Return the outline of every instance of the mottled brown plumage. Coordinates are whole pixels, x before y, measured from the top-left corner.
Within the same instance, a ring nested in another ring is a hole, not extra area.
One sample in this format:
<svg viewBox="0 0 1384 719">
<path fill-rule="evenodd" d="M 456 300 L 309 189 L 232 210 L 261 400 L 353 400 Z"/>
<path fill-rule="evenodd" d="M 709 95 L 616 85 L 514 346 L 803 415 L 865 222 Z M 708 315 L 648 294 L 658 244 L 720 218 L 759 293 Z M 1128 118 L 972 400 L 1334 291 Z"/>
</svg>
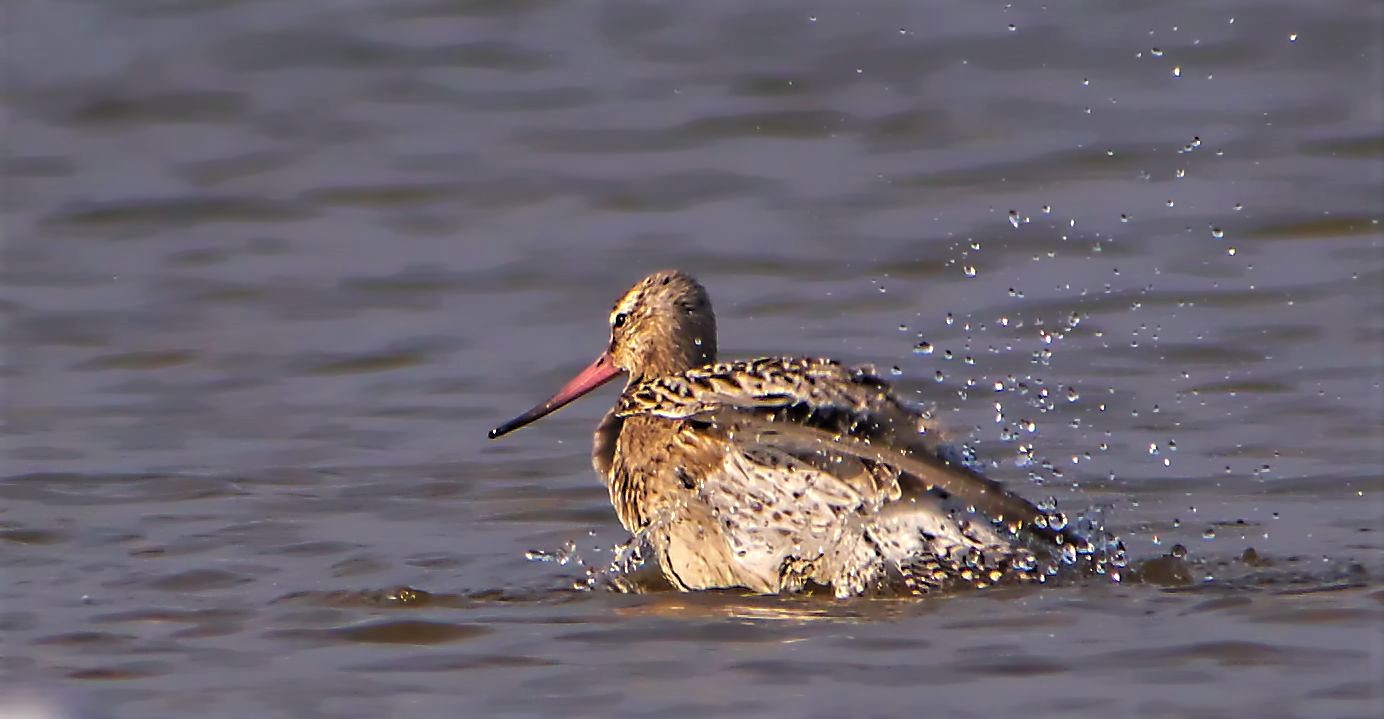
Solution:
<svg viewBox="0 0 1384 719">
<path fill-rule="evenodd" d="M 1090 544 L 1005 487 L 941 456 L 935 428 L 920 412 L 903 404 L 870 368 L 849 368 L 831 360 L 782 357 L 716 364 L 716 323 L 705 291 L 690 275 L 663 270 L 640 281 L 617 302 L 611 314 L 611 340 L 606 352 L 551 399 L 490 433 L 493 438 L 540 418 L 622 373 L 629 374 L 625 390 L 596 429 L 592 463 L 606 485 L 621 524 L 651 543 L 665 577 L 682 590 L 740 587 L 763 593 L 798 591 L 811 584 L 829 587 L 840 597 L 896 586 L 918 591 L 958 582 L 981 586 L 1005 579 L 1041 579 Z"/>
</svg>

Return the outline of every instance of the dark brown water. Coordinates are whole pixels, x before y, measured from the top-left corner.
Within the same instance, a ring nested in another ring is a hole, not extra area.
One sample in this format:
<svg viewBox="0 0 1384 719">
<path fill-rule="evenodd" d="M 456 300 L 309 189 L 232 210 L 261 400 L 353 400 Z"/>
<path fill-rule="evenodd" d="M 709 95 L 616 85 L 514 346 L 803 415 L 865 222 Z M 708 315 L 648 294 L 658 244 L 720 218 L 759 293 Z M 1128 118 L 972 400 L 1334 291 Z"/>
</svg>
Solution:
<svg viewBox="0 0 1384 719">
<path fill-rule="evenodd" d="M 17 691 L 92 717 L 304 717 L 630 715 L 1373 717 L 1384 713 L 1384 90 L 1384 5 L 1367 0 L 1110 4 L 675 2 L 82 2 L 14 3 L 5 12 L 4 146 L 0 477 L 0 713 L 19 713 Z M 546 394 L 602 348 L 608 304 L 645 271 L 673 265 L 700 275 L 718 307 L 725 355 L 820 354 L 875 364 L 928 403 L 1005 479 L 1036 500 L 1054 494 L 1069 513 L 1099 510 L 1150 580 L 986 592 L 910 601 L 575 591 L 582 567 L 524 558 L 573 543 L 583 562 L 600 565 L 623 536 L 587 461 L 589 433 L 614 390 L 498 443 L 484 431 Z M 1185 564 L 1159 559 L 1182 543 Z"/>
</svg>

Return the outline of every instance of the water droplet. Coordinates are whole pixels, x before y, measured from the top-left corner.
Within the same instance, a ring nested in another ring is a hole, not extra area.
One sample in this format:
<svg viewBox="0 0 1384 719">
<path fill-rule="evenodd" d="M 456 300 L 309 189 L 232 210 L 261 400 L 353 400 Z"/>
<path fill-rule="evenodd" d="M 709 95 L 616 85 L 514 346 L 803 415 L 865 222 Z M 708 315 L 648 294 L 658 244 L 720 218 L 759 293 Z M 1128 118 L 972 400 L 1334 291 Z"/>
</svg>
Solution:
<svg viewBox="0 0 1384 719">
<path fill-rule="evenodd" d="M 1010 210 L 1008 213 L 1008 219 L 1010 223 L 1014 228 L 1018 228 L 1021 223 L 1018 212 L 1015 210 Z"/>
<path fill-rule="evenodd" d="M 1216 538 L 1216 532 L 1214 527 L 1207 527 L 1202 534 L 1203 539 L 1210 540 Z"/>
<path fill-rule="evenodd" d="M 900 376 L 903 374 L 903 370 L 898 366 L 896 365 L 891 368 L 891 374 L 895 376 Z"/>
<path fill-rule="evenodd" d="M 1175 65 L 1172 70 L 1172 75 L 1175 77 L 1181 77 L 1182 73 L 1182 69 L 1180 65 Z"/>
<path fill-rule="evenodd" d="M 1169 553 L 1172 557 L 1181 559 L 1186 557 L 1188 553 L 1187 547 L 1179 543 L 1173 545 L 1170 549 Z"/>
<path fill-rule="evenodd" d="M 1224 232 L 1222 228 L 1216 227 L 1211 227 L 1211 233 L 1213 238 L 1220 239 L 1224 238 Z"/>
<path fill-rule="evenodd" d="M 1162 57 L 1164 53 L 1160 48 L 1155 47 L 1150 49 L 1150 54 L 1155 57 Z"/>
<path fill-rule="evenodd" d="M 935 372 L 934 378 L 936 382 L 941 383 L 945 380 L 943 373 L 940 370 Z"/>
<path fill-rule="evenodd" d="M 914 348 L 914 353 L 920 355 L 930 355 L 933 353 L 934 349 L 933 345 L 928 342 L 924 341 L 918 343 Z"/>
<path fill-rule="evenodd" d="M 971 265 L 967 265 L 963 267 L 963 274 L 968 278 L 974 278 L 977 274 L 977 270 L 975 266 Z"/>
<path fill-rule="evenodd" d="M 1067 387 L 1067 402 L 1075 402 L 1079 400 L 1080 396 L 1078 392 L 1075 387 Z"/>
<path fill-rule="evenodd" d="M 1017 26 L 1014 24 L 1009 24 L 1007 29 L 1011 32 L 1013 32 L 1017 30 Z"/>
<path fill-rule="evenodd" d="M 1288 38 L 1290 42 L 1295 42 L 1298 38 L 1298 34 L 1294 32 L 1289 34 Z"/>
</svg>

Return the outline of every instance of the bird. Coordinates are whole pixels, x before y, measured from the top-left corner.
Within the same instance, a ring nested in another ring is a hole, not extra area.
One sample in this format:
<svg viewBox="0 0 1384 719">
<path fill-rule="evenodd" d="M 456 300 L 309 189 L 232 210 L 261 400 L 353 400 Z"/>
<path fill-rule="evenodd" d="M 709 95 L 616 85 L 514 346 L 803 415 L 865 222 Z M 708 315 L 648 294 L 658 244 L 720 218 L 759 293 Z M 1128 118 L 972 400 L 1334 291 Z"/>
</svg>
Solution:
<svg viewBox="0 0 1384 719">
<path fill-rule="evenodd" d="M 718 362 L 716 321 L 707 291 L 693 276 L 677 270 L 662 270 L 642 278 L 616 302 L 609 315 L 609 343 L 597 359 L 546 400 L 488 432 L 493 440 L 546 416 L 623 374 L 624 390 L 594 431 L 592 462 L 623 528 L 647 542 L 663 575 L 679 591 L 735 589 L 766 595 L 826 590 L 840 598 L 899 591 L 922 594 L 956 586 L 986 587 L 1003 582 L 1040 582 L 1095 552 L 1092 543 L 1055 511 L 1038 506 L 959 460 L 928 413 L 906 403 L 870 366 L 850 366 L 825 358 L 785 356 Z"/>
</svg>

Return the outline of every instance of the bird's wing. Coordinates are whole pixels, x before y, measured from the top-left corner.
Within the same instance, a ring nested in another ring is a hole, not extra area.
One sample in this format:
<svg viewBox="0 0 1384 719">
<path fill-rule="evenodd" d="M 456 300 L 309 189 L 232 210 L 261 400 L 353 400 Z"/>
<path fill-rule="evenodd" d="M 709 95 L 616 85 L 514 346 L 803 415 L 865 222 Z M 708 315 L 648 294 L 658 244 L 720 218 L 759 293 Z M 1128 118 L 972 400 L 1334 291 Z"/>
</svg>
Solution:
<svg viewBox="0 0 1384 719">
<path fill-rule="evenodd" d="M 917 591 L 968 570 L 1000 570 L 1028 563 L 1011 561 L 1017 556 L 1034 556 L 986 517 L 936 487 L 928 487 L 913 474 L 881 461 L 824 446 L 816 435 L 796 432 L 792 423 L 763 421 L 754 411 L 719 410 L 712 420 L 685 420 L 698 425 L 683 442 L 693 460 L 678 476 L 686 488 L 694 490 L 742 571 L 756 580 L 747 584 L 770 591 L 796 591 L 809 582 L 830 586 L 842 597 L 899 581 Z"/>
<path fill-rule="evenodd" d="M 640 383 L 625 393 L 616 409 L 616 416 L 644 415 L 703 423 L 743 448 L 764 448 L 768 456 L 781 455 L 820 469 L 843 465 L 844 471 L 827 473 L 865 495 L 860 467 L 878 467 L 897 475 L 898 492 L 891 500 L 931 496 L 944 498 L 1011 530 L 1053 545 L 1079 540 L 1071 529 L 1052 530 L 1043 511 L 999 483 L 940 456 L 929 435 L 932 429 L 921 414 L 897 401 L 886 382 L 867 368 L 851 368 L 826 359 L 770 358 L 710 366 Z"/>
</svg>

